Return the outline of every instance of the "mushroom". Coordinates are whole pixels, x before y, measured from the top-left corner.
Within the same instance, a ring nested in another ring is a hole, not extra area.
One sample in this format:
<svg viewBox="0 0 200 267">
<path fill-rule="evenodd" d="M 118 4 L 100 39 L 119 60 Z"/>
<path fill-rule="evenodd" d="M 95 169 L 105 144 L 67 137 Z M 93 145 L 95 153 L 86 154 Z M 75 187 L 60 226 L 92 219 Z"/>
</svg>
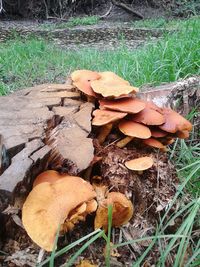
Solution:
<svg viewBox="0 0 200 267">
<path fill-rule="evenodd" d="M 150 128 L 151 132 L 151 136 L 157 138 L 165 137 L 169 134 L 166 132 L 161 130 L 161 129 L 155 127 L 151 127 L 153 128 Z"/>
<path fill-rule="evenodd" d="M 165 119 L 165 123 L 159 126 L 159 128 L 167 132 L 171 133 L 175 133 L 178 131 L 186 131 L 190 132 L 192 129 L 192 124 L 187 120 L 179 114 L 173 110 L 169 108 L 163 108 L 162 111 L 162 113 Z"/>
<path fill-rule="evenodd" d="M 144 170 L 146 170 L 152 167 L 154 163 L 153 159 L 151 157 L 145 156 L 146 157 L 142 157 L 130 160 L 125 162 L 125 166 L 130 170 L 138 171 L 140 175 L 141 174 L 142 174 Z"/>
<path fill-rule="evenodd" d="M 112 226 L 115 227 L 120 227 L 120 226 L 125 224 L 131 219 L 133 215 L 134 209 L 132 202 L 126 198 L 127 197 L 123 194 L 118 192 L 110 192 L 112 193 L 108 193 L 107 198 L 100 202 L 98 208 L 96 212 L 95 223 L 95 229 L 97 229 L 103 227 L 103 228 L 106 232 L 108 228 L 108 207 L 112 205 Z"/>
<path fill-rule="evenodd" d="M 73 82 L 73 85 L 77 87 L 78 89 L 89 97 L 87 99 L 89 103 L 91 99 L 90 97 L 97 97 L 96 93 L 92 90 L 91 85 L 91 81 L 97 80 L 101 78 L 101 75 L 98 73 L 93 71 L 87 70 L 76 70 L 71 74 L 71 78 Z"/>
<path fill-rule="evenodd" d="M 134 114 L 139 112 L 144 109 L 146 105 L 145 104 L 143 101 L 137 98 L 132 98 L 129 97 L 125 98 L 113 100 L 109 100 L 103 99 L 104 100 L 99 100 L 100 105 L 100 109 L 106 109 L 118 111 L 122 112 L 126 112 L 130 114 Z"/>
<path fill-rule="evenodd" d="M 159 112 L 160 110 L 160 108 L 156 106 L 153 102 L 144 102 L 146 103 L 146 107 L 143 110 L 136 114 L 131 116 L 131 120 L 148 125 L 160 125 L 164 123 L 165 121 L 165 117 Z"/>
<path fill-rule="evenodd" d="M 25 229 L 32 240 L 42 248 L 48 251 L 52 251 L 54 245 L 56 234 L 58 230 L 59 226 L 61 226 L 61 230 L 65 221 L 71 223 L 73 229 L 74 223 L 78 223 L 76 219 L 71 221 L 69 220 L 75 217 L 71 217 L 74 213 L 73 210 L 80 206 L 80 209 L 84 208 L 86 202 L 86 209 L 84 212 L 87 210 L 87 203 L 91 205 L 90 201 L 96 197 L 96 194 L 92 185 L 82 179 L 82 178 L 74 176 L 68 176 L 57 181 L 53 183 L 45 182 L 37 185 L 33 189 L 29 194 L 23 206 L 22 211 L 22 221 Z M 79 214 L 80 216 L 80 210 L 78 210 Z"/>
<path fill-rule="evenodd" d="M 99 134 L 97 138 L 100 144 L 102 144 L 105 140 L 108 135 L 111 131 L 113 126 L 113 122 L 114 122 L 125 117 L 127 114 L 128 113 L 112 111 L 108 110 L 102 110 L 98 109 L 94 111 L 93 114 L 94 117 L 92 121 L 92 125 L 97 126 L 103 126 L 101 129 Z"/>
<path fill-rule="evenodd" d="M 126 81 L 112 72 L 102 72 L 101 74 L 100 72 L 101 78 L 97 80 L 91 82 L 91 86 L 94 92 L 100 94 L 104 97 L 115 98 L 127 96 L 132 93 L 134 93 L 138 92 L 138 88 L 131 86 L 130 85 L 128 81 Z"/>
<path fill-rule="evenodd" d="M 142 139 L 146 139 L 151 137 L 151 133 L 150 129 L 146 126 L 139 123 L 128 120 L 124 120 L 119 123 L 119 129 L 122 133 L 126 135 L 127 137 L 118 142 L 117 145 L 118 147 L 122 148 L 128 144 L 134 137 Z"/>
<path fill-rule="evenodd" d="M 154 138 L 148 138 L 150 139 L 143 140 L 143 142 L 144 144 L 152 147 L 161 149 L 162 151 L 166 151 L 166 146 L 165 146 L 159 141 Z"/>
<path fill-rule="evenodd" d="M 39 184 L 44 182 L 48 182 L 51 183 L 55 182 L 60 179 L 61 179 L 67 175 L 65 174 L 61 174 L 58 172 L 54 170 L 48 170 L 43 172 L 37 176 L 33 183 L 33 187 L 34 187 Z"/>
</svg>

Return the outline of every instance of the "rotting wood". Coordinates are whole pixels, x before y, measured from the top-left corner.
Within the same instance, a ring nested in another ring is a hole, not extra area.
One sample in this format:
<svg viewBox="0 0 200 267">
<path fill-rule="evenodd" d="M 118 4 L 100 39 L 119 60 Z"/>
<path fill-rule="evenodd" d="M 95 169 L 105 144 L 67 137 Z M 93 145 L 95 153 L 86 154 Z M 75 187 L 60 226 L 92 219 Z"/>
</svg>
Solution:
<svg viewBox="0 0 200 267">
<path fill-rule="evenodd" d="M 80 98 L 80 93 L 74 92 L 74 88 L 68 83 L 64 84 L 44 84 L 18 91 L 8 96 L 4 96 L 0 98 L 0 116 L 1 152 L 0 167 L 1 165 L 0 190 L 12 193 L 24 193 L 29 190 L 35 177 L 50 166 L 59 166 L 64 172 L 66 169 L 66 162 L 70 162 L 74 167 L 72 174 L 78 173 L 87 167 L 93 158 L 93 148 L 92 139 L 87 138 L 91 130 L 91 113 L 93 108 L 92 104 L 84 103 Z M 56 161 L 56 165 L 54 160 L 55 150 L 58 157 L 62 158 L 61 162 Z M 9 161 L 5 166 L 5 152 L 6 150 Z M 66 140 L 60 137 L 61 135 L 66 135 Z M 73 121 L 73 128 L 71 128 L 70 121 Z M 56 139 L 55 133 L 59 136 L 59 140 Z"/>
</svg>

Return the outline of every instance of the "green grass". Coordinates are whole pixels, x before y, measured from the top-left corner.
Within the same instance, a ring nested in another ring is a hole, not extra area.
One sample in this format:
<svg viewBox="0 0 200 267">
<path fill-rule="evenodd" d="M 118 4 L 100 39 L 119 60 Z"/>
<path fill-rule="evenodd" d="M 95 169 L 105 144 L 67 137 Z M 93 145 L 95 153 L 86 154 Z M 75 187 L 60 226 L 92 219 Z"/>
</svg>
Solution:
<svg viewBox="0 0 200 267">
<path fill-rule="evenodd" d="M 46 23 L 41 25 L 40 28 L 42 29 L 46 29 L 50 30 L 59 29 L 74 28 L 72 27 L 79 26 L 94 25 L 98 24 L 100 20 L 98 16 L 87 16 L 85 17 L 76 17 L 70 18 L 67 22 L 53 23 Z"/>
<path fill-rule="evenodd" d="M 158 41 L 154 44 L 149 44 L 135 50 L 129 50 L 122 44 L 119 48 L 114 51 L 101 51 L 93 49 L 78 49 L 73 51 L 65 49 L 65 50 L 57 48 L 54 45 L 43 40 L 35 39 L 19 40 L 21 39 L 12 40 L 0 45 L 0 94 L 6 94 L 14 90 L 31 85 L 49 81 L 54 82 L 65 77 L 73 70 L 82 68 L 100 71 L 104 71 L 108 70 L 113 71 L 128 80 L 134 85 L 139 86 L 149 83 L 158 84 L 165 82 L 175 81 L 180 78 L 185 78 L 185 77 L 200 73 L 200 19 L 196 18 L 187 22 L 184 26 L 181 31 L 173 34 L 166 34 L 163 39 Z"/>
</svg>

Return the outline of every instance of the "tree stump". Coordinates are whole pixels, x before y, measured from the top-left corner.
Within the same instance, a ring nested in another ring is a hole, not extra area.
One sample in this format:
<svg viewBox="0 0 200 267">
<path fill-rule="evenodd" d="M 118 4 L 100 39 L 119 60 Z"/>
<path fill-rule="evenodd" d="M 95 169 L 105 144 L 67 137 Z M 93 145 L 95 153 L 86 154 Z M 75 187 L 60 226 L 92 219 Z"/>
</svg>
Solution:
<svg viewBox="0 0 200 267">
<path fill-rule="evenodd" d="M 31 187 L 33 179 L 41 172 L 50 167 L 54 169 L 60 169 L 69 173 L 75 175 L 88 167 L 93 158 L 93 146 L 92 139 L 88 138 L 91 128 L 91 113 L 93 108 L 93 104 L 82 101 L 79 93 L 75 91 L 71 84 L 45 84 L 19 91 L 8 96 L 4 96 L 0 98 L 0 140 L 1 164 L 0 189 L 12 193 L 22 191 Z"/>
</svg>

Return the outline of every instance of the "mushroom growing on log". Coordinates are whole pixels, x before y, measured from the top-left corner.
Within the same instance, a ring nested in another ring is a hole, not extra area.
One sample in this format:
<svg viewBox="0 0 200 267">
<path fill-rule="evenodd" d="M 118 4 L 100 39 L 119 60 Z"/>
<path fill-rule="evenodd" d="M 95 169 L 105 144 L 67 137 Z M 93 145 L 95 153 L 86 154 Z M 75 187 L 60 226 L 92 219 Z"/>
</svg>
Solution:
<svg viewBox="0 0 200 267">
<path fill-rule="evenodd" d="M 84 219 L 87 214 L 86 210 L 87 208 L 87 203 L 91 203 L 89 202 L 96 197 L 96 194 L 93 187 L 90 184 L 79 177 L 73 176 L 67 176 L 53 183 L 45 182 L 39 184 L 33 188 L 33 189 L 29 194 L 23 206 L 22 213 L 22 221 L 26 231 L 33 241 L 37 244 L 42 248 L 48 251 L 52 252 L 57 232 L 60 226 L 62 230 L 63 224 L 69 224 L 71 229 L 74 224 L 78 222 L 80 214 L 84 213 L 82 219 Z M 82 213 L 78 207 L 85 203 L 86 204 L 85 208 Z M 78 213 L 78 217 L 74 216 L 75 213 Z M 66 229 L 66 225 L 63 227 Z M 91 212 L 91 209 L 88 210 Z"/>
</svg>

